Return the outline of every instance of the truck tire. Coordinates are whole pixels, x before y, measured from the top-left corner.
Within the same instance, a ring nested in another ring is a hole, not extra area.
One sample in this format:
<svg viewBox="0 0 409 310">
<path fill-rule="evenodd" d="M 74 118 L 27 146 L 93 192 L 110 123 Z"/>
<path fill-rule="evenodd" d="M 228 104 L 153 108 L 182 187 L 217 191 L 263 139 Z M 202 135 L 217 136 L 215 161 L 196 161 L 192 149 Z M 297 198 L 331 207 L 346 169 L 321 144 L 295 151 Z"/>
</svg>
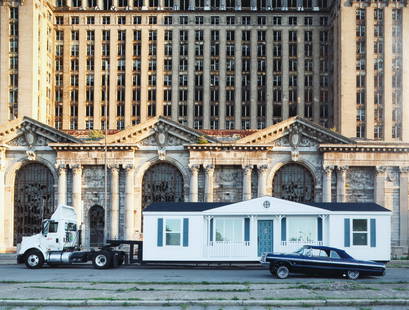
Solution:
<svg viewBox="0 0 409 310">
<path fill-rule="evenodd" d="M 26 267 L 30 269 L 37 269 L 42 267 L 44 263 L 44 259 L 43 255 L 39 250 L 33 249 L 26 252 L 24 260 Z"/>
<path fill-rule="evenodd" d="M 112 253 L 111 253 L 108 251 L 100 251 L 95 254 L 95 255 L 92 262 L 95 269 L 107 269 L 111 267 L 112 261 Z"/>
</svg>

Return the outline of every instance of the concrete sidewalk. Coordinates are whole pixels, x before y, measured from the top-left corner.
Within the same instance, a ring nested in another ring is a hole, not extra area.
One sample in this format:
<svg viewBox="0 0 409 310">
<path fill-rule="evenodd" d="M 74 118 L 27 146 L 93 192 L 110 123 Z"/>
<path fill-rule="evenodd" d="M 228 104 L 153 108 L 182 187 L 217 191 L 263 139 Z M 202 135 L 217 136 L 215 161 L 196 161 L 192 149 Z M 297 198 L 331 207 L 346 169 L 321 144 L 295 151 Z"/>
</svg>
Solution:
<svg viewBox="0 0 409 310">
<path fill-rule="evenodd" d="M 131 283 L 127 282 L 111 283 L 85 281 L 71 282 L 0 282 L 0 306 L 97 306 L 144 306 L 149 307 L 190 305 L 191 306 L 244 306 L 285 307 L 352 306 L 377 306 L 381 305 L 400 306 L 409 306 L 409 282 L 404 282 L 371 284 L 360 281 L 335 280 L 312 283 L 307 281 L 297 282 L 263 283 L 193 283 Z"/>
</svg>

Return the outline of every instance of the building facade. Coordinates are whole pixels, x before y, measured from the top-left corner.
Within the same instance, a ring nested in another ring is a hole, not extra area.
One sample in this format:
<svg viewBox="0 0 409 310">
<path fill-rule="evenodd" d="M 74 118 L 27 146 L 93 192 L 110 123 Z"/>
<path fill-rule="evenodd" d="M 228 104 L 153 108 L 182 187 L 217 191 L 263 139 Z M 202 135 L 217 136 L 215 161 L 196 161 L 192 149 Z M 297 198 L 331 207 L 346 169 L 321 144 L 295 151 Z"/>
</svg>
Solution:
<svg viewBox="0 0 409 310">
<path fill-rule="evenodd" d="M 405 1 L 392 1 L 262 0 L 235 1 L 231 0 L 97 0 L 14 1 L 2 0 L 0 4 L 1 16 L 0 38 L 1 60 L 1 122 L 27 115 L 62 130 L 109 129 L 123 129 L 161 115 L 195 129 L 262 129 L 293 116 L 301 116 L 327 128 L 334 128 L 344 136 L 392 142 L 409 141 L 408 90 L 402 86 L 408 84 L 409 61 L 403 55 L 408 48 L 409 10 Z"/>
<path fill-rule="evenodd" d="M 408 186 L 409 100 L 408 85 L 409 63 L 404 51 L 408 51 L 409 29 L 409 9 L 405 1 L 247 0 L 92 0 L 18 1 L 0 0 L 0 224 L 0 251 L 12 251 L 23 235 L 35 233 L 42 219 L 50 215 L 58 202 L 74 205 L 83 226 L 83 239 L 87 245 L 97 245 L 107 238 L 143 239 L 142 209 L 152 201 L 238 201 L 268 195 L 295 201 L 375 201 L 392 211 L 392 250 L 397 256 L 408 252 Z M 106 141 L 84 139 L 92 129 L 101 134 L 105 130 Z"/>
<path fill-rule="evenodd" d="M 299 202 L 376 202 L 391 211 L 391 234 L 392 254 L 398 257 L 408 252 L 409 144 L 360 143 L 299 117 L 291 118 L 259 131 L 243 131 L 235 136 L 218 131 L 208 135 L 162 117 L 157 117 L 112 135 L 105 139 L 85 141 L 28 118 L 18 119 L 10 122 L 0 128 L 1 145 L 0 206 L 0 251 L 13 251 L 22 236 L 39 232 L 42 219 L 49 217 L 58 203 L 72 205 L 76 210 L 82 229 L 82 239 L 87 246 L 96 246 L 108 238 L 143 239 L 142 209 L 151 203 L 160 201 L 223 202 L 237 202 L 267 195 Z"/>
</svg>

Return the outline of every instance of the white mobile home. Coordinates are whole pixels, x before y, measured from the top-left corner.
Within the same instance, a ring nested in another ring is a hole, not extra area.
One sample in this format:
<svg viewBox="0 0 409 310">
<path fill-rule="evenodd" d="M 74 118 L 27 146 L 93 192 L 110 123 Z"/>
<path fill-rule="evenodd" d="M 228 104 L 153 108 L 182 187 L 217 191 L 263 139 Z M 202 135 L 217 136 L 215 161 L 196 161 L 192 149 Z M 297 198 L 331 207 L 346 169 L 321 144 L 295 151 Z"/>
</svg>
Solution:
<svg viewBox="0 0 409 310">
<path fill-rule="evenodd" d="M 323 245 L 345 249 L 353 258 L 383 261 L 390 261 L 391 212 L 375 203 L 316 203 L 304 204 L 265 196 L 247 201 L 232 203 L 155 203 L 144 209 L 144 240 L 143 261 L 158 261 L 246 262 L 257 261 L 264 252 L 291 252 L 304 245 Z"/>
</svg>

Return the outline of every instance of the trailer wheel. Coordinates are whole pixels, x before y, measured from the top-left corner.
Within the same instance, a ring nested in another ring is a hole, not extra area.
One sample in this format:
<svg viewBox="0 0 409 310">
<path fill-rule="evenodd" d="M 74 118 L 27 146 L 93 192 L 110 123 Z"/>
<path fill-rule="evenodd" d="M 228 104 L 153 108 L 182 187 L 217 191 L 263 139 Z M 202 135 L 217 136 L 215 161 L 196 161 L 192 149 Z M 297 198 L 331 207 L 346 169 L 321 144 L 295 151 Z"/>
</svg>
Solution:
<svg viewBox="0 0 409 310">
<path fill-rule="evenodd" d="M 44 259 L 43 255 L 39 250 L 33 249 L 31 250 L 30 250 L 26 253 L 24 261 L 27 268 L 33 269 L 37 269 L 42 267 L 44 263 Z"/>
<path fill-rule="evenodd" d="M 96 253 L 92 261 L 94 268 L 99 269 L 106 269 L 110 268 L 112 261 L 112 255 L 110 252 L 106 251 L 101 251 Z"/>
</svg>

